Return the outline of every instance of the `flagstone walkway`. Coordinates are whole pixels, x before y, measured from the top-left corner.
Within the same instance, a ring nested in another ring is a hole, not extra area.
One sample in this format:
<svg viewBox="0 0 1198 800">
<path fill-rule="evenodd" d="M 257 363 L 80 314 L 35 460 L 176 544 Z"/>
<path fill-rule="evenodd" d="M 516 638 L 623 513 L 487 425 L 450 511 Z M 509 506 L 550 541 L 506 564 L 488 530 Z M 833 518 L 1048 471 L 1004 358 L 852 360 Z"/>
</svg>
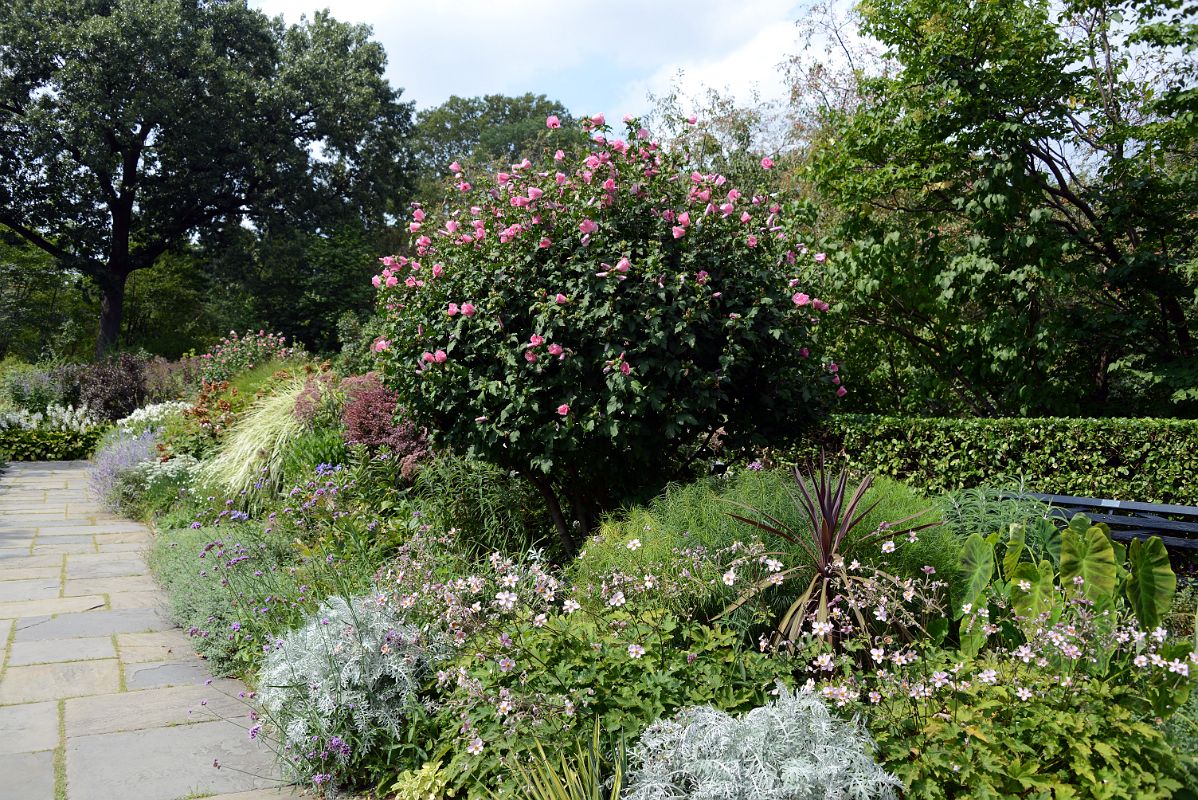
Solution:
<svg viewBox="0 0 1198 800">
<path fill-rule="evenodd" d="M 212 681 L 185 634 L 174 627 L 165 610 L 165 598 L 149 575 L 143 555 L 153 537 L 148 527 L 107 514 L 89 497 L 87 462 L 10 464 L 0 476 L 0 800 L 177 800 L 212 797 L 222 800 L 260 800 L 300 796 L 289 789 L 278 789 L 271 753 L 244 733 L 247 708 L 237 696 L 245 687 L 234 680 Z"/>
</svg>

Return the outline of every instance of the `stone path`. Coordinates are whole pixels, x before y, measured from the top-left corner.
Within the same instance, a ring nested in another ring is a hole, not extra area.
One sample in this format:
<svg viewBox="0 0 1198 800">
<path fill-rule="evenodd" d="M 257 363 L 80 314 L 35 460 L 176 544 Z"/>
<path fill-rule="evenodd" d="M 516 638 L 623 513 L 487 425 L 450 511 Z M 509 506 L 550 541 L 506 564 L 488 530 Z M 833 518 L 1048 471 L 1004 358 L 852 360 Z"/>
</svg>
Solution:
<svg viewBox="0 0 1198 800">
<path fill-rule="evenodd" d="M 153 535 L 145 526 L 104 513 L 89 495 L 87 462 L 12 464 L 0 475 L 0 800 L 177 800 L 212 797 L 222 800 L 262 800 L 301 796 L 289 789 L 277 789 L 271 752 L 249 740 L 244 730 L 247 709 L 236 696 L 245 688 L 235 681 L 221 680 L 205 685 L 208 675 L 204 662 L 194 655 L 187 636 L 173 626 L 165 610 L 165 598 L 149 575 L 143 555 Z"/>
</svg>

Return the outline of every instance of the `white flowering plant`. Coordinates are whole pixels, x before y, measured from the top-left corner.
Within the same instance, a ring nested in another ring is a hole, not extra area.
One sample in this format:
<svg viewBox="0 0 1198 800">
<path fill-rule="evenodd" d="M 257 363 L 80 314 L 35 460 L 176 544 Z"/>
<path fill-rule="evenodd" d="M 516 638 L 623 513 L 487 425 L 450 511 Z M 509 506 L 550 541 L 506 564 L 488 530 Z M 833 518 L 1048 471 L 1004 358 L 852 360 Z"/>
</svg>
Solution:
<svg viewBox="0 0 1198 800">
<path fill-rule="evenodd" d="M 158 430 L 169 420 L 173 418 L 182 418 L 184 412 L 192 408 L 192 404 L 180 401 L 169 401 L 140 407 L 127 416 L 117 421 L 115 425 L 123 434 L 137 435 L 147 430 Z"/>
<path fill-rule="evenodd" d="M 10 429 L 23 430 L 40 430 L 83 433 L 96 429 L 102 424 L 86 404 L 77 406 L 50 404 L 44 412 L 32 412 L 25 409 L 0 413 L 0 430 Z"/>
</svg>

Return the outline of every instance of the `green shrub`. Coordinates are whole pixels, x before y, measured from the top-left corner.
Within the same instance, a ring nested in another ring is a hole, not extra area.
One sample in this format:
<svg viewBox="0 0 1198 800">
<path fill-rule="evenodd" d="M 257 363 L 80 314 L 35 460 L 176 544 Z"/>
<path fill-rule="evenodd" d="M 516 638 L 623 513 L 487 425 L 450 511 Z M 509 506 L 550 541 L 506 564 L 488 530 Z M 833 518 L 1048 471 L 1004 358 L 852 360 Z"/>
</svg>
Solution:
<svg viewBox="0 0 1198 800">
<path fill-rule="evenodd" d="M 498 466 L 473 458 L 441 453 L 422 466 L 413 483 L 413 495 L 426 522 L 441 530 L 457 529 L 457 541 L 469 551 L 483 556 L 495 550 L 508 554 L 518 554 L 526 551 L 544 537 L 551 524 L 542 504 L 527 481 Z"/>
<path fill-rule="evenodd" d="M 594 583 L 614 572 L 633 574 L 661 569 L 675 559 L 675 550 L 699 547 L 715 552 L 733 544 L 767 537 L 764 533 L 731 517 L 730 513 L 745 513 L 745 506 L 758 509 L 799 530 L 810 527 L 797 505 L 793 473 L 786 470 L 745 470 L 731 477 L 709 478 L 690 484 L 673 486 L 646 506 L 637 506 L 606 519 L 573 567 L 574 578 L 582 583 Z M 959 546 L 950 532 L 939 527 L 921 531 L 917 542 L 900 547 L 886 559 L 894 571 L 903 576 L 915 576 L 926 565 L 932 566 L 940 577 L 951 582 L 957 571 Z M 930 509 L 931 513 L 916 520 L 916 524 L 937 519 L 935 504 L 902 483 L 879 478 L 866 495 L 861 509 L 877 504 L 855 529 L 868 535 L 884 522 L 896 521 Z M 772 539 L 766 542 L 767 548 L 785 551 L 788 565 L 811 562 L 803 548 Z M 634 539 L 641 545 L 633 551 L 628 546 Z M 719 585 L 711 587 L 714 593 L 723 594 Z M 695 603 L 702 604 L 705 598 L 695 597 Z"/>
<path fill-rule="evenodd" d="M 1164 724 L 1163 731 L 1168 741 L 1177 754 L 1182 766 L 1182 772 L 1185 777 L 1184 783 L 1192 789 L 1198 789 L 1198 693 L 1193 693 L 1185 704 L 1176 711 Z"/>
<path fill-rule="evenodd" d="M 83 431 L 65 431 L 34 429 L 7 428 L 0 430 L 0 460 L 19 461 L 46 461 L 77 460 L 89 458 L 97 446 L 103 434 L 103 430 L 99 428 Z"/>
<path fill-rule="evenodd" d="M 957 686 L 950 702 L 938 693 L 927 699 L 899 698 L 891 709 L 887 702 L 868 718 L 884 766 L 907 785 L 906 797 L 933 800 L 966 797 L 1011 798 L 1168 798 L 1183 785 L 1176 779 L 1178 760 L 1162 733 L 1133 710 L 1138 700 L 1117 685 L 1089 680 L 1067 688 L 1047 675 L 1030 700 L 1020 698 L 1014 685 L 977 681 Z"/>
<path fill-rule="evenodd" d="M 1043 418 L 953 419 L 845 415 L 829 418 L 816 438 L 831 452 L 842 452 L 852 466 L 871 473 L 906 481 L 934 493 L 971 487 L 1009 483 L 1036 492 L 1151 502 L 1191 504 L 1198 495 L 1198 420 L 1160 419 L 1091 419 Z M 814 450 L 814 440 L 805 448 L 782 454 L 776 459 L 784 463 Z"/>
<path fill-rule="evenodd" d="M 323 464 L 329 465 L 346 464 L 349 455 L 341 430 L 336 427 L 322 427 L 315 430 L 306 431 L 286 443 L 282 455 L 282 485 L 298 483 L 309 478 L 317 466 Z"/>
</svg>

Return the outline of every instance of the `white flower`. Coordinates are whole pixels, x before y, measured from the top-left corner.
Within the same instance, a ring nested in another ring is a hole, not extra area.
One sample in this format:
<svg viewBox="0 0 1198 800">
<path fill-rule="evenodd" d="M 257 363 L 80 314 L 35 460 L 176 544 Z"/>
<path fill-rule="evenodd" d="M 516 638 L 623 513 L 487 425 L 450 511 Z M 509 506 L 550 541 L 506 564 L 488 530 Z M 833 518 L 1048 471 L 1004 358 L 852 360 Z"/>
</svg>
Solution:
<svg viewBox="0 0 1198 800">
<path fill-rule="evenodd" d="M 1163 628 L 1159 627 L 1154 629 L 1151 635 L 1153 639 L 1159 642 L 1164 642 L 1168 635 L 1168 631 Z"/>
<path fill-rule="evenodd" d="M 563 604 L 563 611 L 567 614 L 571 614 L 580 609 L 581 607 L 579 603 L 572 599 L 567 599 Z"/>
<path fill-rule="evenodd" d="M 534 627 L 542 627 L 546 624 L 547 620 L 547 615 L 544 613 L 539 613 L 534 617 L 533 622 Z"/>
<path fill-rule="evenodd" d="M 479 755 L 483 752 L 484 746 L 482 739 L 476 737 L 467 745 L 467 752 L 473 755 Z"/>
<path fill-rule="evenodd" d="M 834 660 L 832 655 L 828 653 L 823 653 L 814 660 L 814 665 L 823 671 L 832 671 L 834 668 Z"/>
<path fill-rule="evenodd" d="M 783 563 L 776 559 L 768 558 L 764 561 L 767 571 L 774 573 L 781 571 L 783 567 Z"/>
<path fill-rule="evenodd" d="M 512 574 L 508 574 L 503 576 L 500 580 L 501 585 L 507 588 L 512 588 L 516 586 L 519 581 L 518 576 Z"/>
<path fill-rule="evenodd" d="M 895 550 L 895 543 L 892 541 L 886 541 L 881 547 L 881 551 L 884 553 L 893 553 Z"/>
<path fill-rule="evenodd" d="M 829 634 L 833 631 L 834 627 L 832 623 L 817 621 L 812 624 L 812 629 L 816 636 L 823 636 Z"/>
<path fill-rule="evenodd" d="M 736 575 L 734 569 L 730 569 L 722 575 L 722 579 L 723 583 L 728 586 L 734 586 L 736 579 Z"/>
<path fill-rule="evenodd" d="M 1018 698 L 1023 701 L 1031 700 L 1033 693 L 1030 689 L 1024 687 L 1018 687 L 1015 693 Z"/>
<path fill-rule="evenodd" d="M 622 591 L 616 591 L 608 601 L 609 606 L 614 607 L 618 607 L 625 604 L 625 597 Z"/>
<path fill-rule="evenodd" d="M 496 710 L 498 715 L 503 716 L 511 713 L 513 707 L 509 700 L 502 700 L 497 706 Z"/>
<path fill-rule="evenodd" d="M 1184 676 L 1189 676 L 1189 666 L 1184 662 L 1176 659 L 1169 662 L 1169 671 Z"/>
<path fill-rule="evenodd" d="M 641 548 L 641 540 L 634 538 L 627 543 L 626 546 L 630 551 L 635 551 Z"/>
<path fill-rule="evenodd" d="M 997 672 L 994 670 L 985 670 L 978 675 L 978 680 L 987 684 L 995 684 L 997 681 Z"/>
<path fill-rule="evenodd" d="M 885 652 L 884 648 L 877 647 L 875 648 L 871 648 L 869 652 L 872 659 L 879 662 L 884 660 L 885 656 Z"/>
<path fill-rule="evenodd" d="M 518 600 L 518 596 L 513 592 L 507 591 L 503 591 L 496 594 L 496 600 L 501 610 L 512 610 L 515 606 Z"/>
<path fill-rule="evenodd" d="M 644 647 L 638 644 L 633 644 L 628 646 L 628 653 L 631 658 L 638 659 L 642 657 L 645 653 Z"/>
<path fill-rule="evenodd" d="M 1031 588 L 1031 583 L 1026 580 L 1020 580 L 1017 585 L 1022 592 L 1026 593 L 1030 592 Z"/>
</svg>

